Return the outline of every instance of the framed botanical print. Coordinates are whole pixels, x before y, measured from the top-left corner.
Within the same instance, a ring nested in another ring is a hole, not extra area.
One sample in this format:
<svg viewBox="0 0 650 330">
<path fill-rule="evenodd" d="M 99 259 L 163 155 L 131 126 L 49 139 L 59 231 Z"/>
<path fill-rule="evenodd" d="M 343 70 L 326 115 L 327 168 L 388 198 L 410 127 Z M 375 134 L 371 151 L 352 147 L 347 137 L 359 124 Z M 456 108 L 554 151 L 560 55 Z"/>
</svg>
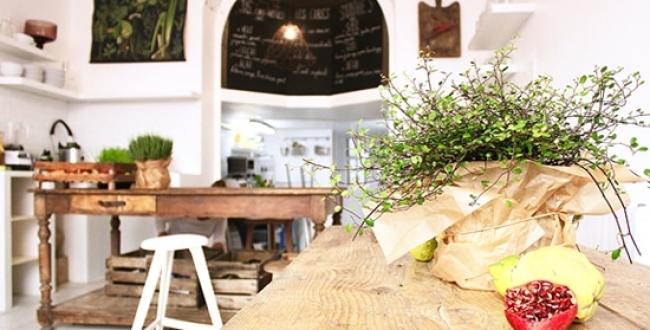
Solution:
<svg viewBox="0 0 650 330">
<path fill-rule="evenodd" d="M 184 28 L 187 11 L 187 0 L 94 0 L 94 10 L 92 20 L 92 44 L 90 58 L 90 63 L 137 62 L 168 61 L 184 61 Z"/>
</svg>

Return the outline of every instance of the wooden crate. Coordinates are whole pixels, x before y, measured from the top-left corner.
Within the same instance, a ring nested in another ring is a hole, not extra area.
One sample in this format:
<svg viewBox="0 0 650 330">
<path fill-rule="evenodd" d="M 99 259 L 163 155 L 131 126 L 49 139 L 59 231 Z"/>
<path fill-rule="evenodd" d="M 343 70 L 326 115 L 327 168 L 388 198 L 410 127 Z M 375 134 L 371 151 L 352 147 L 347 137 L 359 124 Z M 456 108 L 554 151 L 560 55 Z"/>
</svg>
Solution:
<svg viewBox="0 0 650 330">
<path fill-rule="evenodd" d="M 141 297 L 147 274 L 149 270 L 153 254 L 149 251 L 137 250 L 118 256 L 111 256 L 105 261 L 107 266 L 105 292 L 106 296 Z M 204 302 L 203 296 L 199 285 L 193 261 L 189 255 L 189 251 L 177 251 L 173 265 L 173 276 L 171 280 L 168 306 L 175 308 L 200 308 Z M 223 254 L 222 250 L 215 250 L 204 248 L 204 252 L 208 260 Z M 157 304 L 158 294 L 156 292 L 152 303 Z"/>
<path fill-rule="evenodd" d="M 131 184 L 135 181 L 135 176 L 136 168 L 135 164 L 115 163 L 104 163 L 82 162 L 75 163 L 63 162 L 34 162 L 33 166 L 34 170 L 33 178 L 36 182 L 39 189 L 42 182 L 57 182 L 67 184 L 74 182 L 89 182 L 106 185 L 108 189 L 112 190 L 118 188 L 129 188 Z"/>
<path fill-rule="evenodd" d="M 207 262 L 212 280 L 213 287 L 219 308 L 223 311 L 236 312 L 249 303 L 255 295 L 265 287 L 271 280 L 271 274 L 264 271 L 263 266 L 268 262 L 279 259 L 280 255 L 276 251 L 234 250 Z"/>
</svg>

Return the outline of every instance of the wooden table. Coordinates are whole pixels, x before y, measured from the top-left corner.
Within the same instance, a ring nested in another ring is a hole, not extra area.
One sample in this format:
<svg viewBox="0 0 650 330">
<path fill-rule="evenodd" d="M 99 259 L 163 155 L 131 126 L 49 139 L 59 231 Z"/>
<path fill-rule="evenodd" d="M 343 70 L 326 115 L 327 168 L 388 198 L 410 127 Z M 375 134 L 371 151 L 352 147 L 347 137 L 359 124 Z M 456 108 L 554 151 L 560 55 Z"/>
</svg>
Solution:
<svg viewBox="0 0 650 330">
<path fill-rule="evenodd" d="M 256 297 L 224 326 L 223 330 L 362 329 L 374 330 L 457 329 L 478 330 L 510 329 L 503 315 L 502 301 L 498 293 L 464 290 L 453 284 L 443 282 L 433 277 L 428 270 L 427 263 L 417 262 L 408 254 L 388 266 L 371 231 L 352 241 L 352 236 L 339 227 L 329 227 Z M 629 264 L 626 260 L 611 261 L 606 255 L 599 252 L 589 251 L 587 256 L 602 269 L 606 279 L 607 291 L 594 317 L 584 324 L 573 324 L 570 330 L 582 329 L 650 329 L 650 267 Z"/>
<path fill-rule="evenodd" d="M 87 214 L 111 216 L 111 255 L 120 255 L 120 215 L 195 217 L 223 217 L 257 219 L 265 219 L 310 218 L 314 223 L 316 236 L 323 231 L 328 214 L 334 214 L 334 222 L 340 221 L 340 213 L 334 211 L 336 204 L 330 197 L 332 188 L 173 188 L 166 190 L 146 190 L 138 189 L 116 190 L 86 189 L 58 189 L 52 190 L 34 189 L 34 212 L 39 221 L 39 260 L 41 301 L 37 314 L 37 319 L 43 329 L 53 329 L 53 322 L 90 324 L 130 325 L 135 314 L 138 299 L 128 298 L 106 297 L 100 292 L 78 298 L 52 307 L 51 292 L 51 233 L 49 227 L 49 219 L 52 214 Z M 201 310 L 195 311 L 180 311 L 176 314 L 202 320 L 207 314 Z M 153 320 L 155 308 L 149 313 Z M 170 311 L 170 317 L 174 315 L 175 311 Z"/>
</svg>

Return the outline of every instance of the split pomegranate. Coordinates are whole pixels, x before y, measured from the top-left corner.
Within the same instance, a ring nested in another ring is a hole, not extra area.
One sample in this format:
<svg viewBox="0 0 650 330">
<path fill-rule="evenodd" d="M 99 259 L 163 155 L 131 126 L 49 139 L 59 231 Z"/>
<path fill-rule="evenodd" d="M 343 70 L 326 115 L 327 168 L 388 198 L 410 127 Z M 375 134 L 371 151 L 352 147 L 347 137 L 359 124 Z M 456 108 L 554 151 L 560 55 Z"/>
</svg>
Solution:
<svg viewBox="0 0 650 330">
<path fill-rule="evenodd" d="M 507 290 L 505 296 L 505 315 L 508 322 L 515 330 L 565 330 L 570 326 L 576 316 L 578 308 L 576 299 L 573 293 L 567 286 L 556 284 L 546 280 L 535 280 L 520 286 L 514 287 Z"/>
</svg>

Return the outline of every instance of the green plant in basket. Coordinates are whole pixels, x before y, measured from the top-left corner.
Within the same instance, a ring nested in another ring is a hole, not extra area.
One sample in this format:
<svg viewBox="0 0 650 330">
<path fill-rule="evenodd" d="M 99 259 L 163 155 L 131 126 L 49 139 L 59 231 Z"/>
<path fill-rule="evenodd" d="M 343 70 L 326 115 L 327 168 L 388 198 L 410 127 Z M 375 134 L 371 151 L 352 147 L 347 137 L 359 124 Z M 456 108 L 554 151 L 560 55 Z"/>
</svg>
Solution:
<svg viewBox="0 0 650 330">
<path fill-rule="evenodd" d="M 173 140 L 154 134 L 145 134 L 136 137 L 130 140 L 128 148 L 130 157 L 134 160 L 137 168 L 135 180 L 135 188 L 160 189 L 165 189 L 169 187 L 171 180 L 168 168 L 172 160 Z"/>
<path fill-rule="evenodd" d="M 121 147 L 108 147 L 102 149 L 97 159 L 98 162 L 102 162 L 125 163 L 134 163 L 131 157 L 129 154 L 129 150 L 125 148 Z"/>
<path fill-rule="evenodd" d="M 173 140 L 154 134 L 144 134 L 136 137 L 130 140 L 128 149 L 130 157 L 135 161 L 157 160 L 169 158 L 172 154 L 173 148 Z"/>
<path fill-rule="evenodd" d="M 353 151 L 361 166 L 340 168 L 306 161 L 319 170 L 329 170 L 336 194 L 362 200 L 363 215 L 349 209 L 358 227 L 356 233 L 361 235 L 365 226 L 374 227 L 377 235 L 379 222 L 394 225 L 394 231 L 382 230 L 396 236 L 402 226 L 411 226 L 412 209 L 425 206 L 433 211 L 428 227 L 446 235 L 439 249 L 444 254 L 456 240 L 468 239 L 463 243 L 481 242 L 488 235 L 529 222 L 550 221 L 557 232 L 563 231 L 568 244 L 574 244 L 574 223 L 583 214 L 611 213 L 617 224 L 620 247 L 612 252 L 613 259 L 623 251 L 629 253 L 628 244 L 638 247 L 630 232 L 626 206 L 629 200 L 621 184 L 627 182 L 647 181 L 632 172 L 622 154 L 632 155 L 649 150 L 636 137 L 620 138 L 615 131 L 624 126 L 648 128 L 647 115 L 643 110 L 623 111 L 628 99 L 643 82 L 638 71 L 621 78 L 622 68 L 596 67 L 590 73 L 580 76 L 563 88 L 553 87 L 551 77 L 542 75 L 521 86 L 506 80 L 507 62 L 515 47 L 511 45 L 497 52 L 487 71 L 474 63 L 456 79 L 434 67 L 430 54 L 422 52 L 414 75 L 385 77 L 379 89 L 383 100 L 382 110 L 388 135 L 369 135 L 369 129 L 358 126 L 347 133 L 354 142 Z M 577 205 L 570 193 L 578 195 L 587 191 L 597 198 L 585 198 L 599 207 L 598 211 L 591 210 L 589 205 Z M 503 224 L 491 218 L 482 223 L 476 220 L 478 207 L 495 207 L 484 213 L 503 217 Z M 342 184 L 342 171 L 364 172 L 364 180 Z M 549 244 L 553 233 L 548 231 L 536 244 Z M 458 204 L 457 216 L 440 210 Z M 624 221 L 614 212 L 623 209 Z M 408 233 L 418 233 L 415 224 Z M 442 212 L 445 220 L 435 220 Z M 418 237 L 421 242 L 432 237 Z M 643 173 L 650 177 L 650 169 Z"/>
</svg>

